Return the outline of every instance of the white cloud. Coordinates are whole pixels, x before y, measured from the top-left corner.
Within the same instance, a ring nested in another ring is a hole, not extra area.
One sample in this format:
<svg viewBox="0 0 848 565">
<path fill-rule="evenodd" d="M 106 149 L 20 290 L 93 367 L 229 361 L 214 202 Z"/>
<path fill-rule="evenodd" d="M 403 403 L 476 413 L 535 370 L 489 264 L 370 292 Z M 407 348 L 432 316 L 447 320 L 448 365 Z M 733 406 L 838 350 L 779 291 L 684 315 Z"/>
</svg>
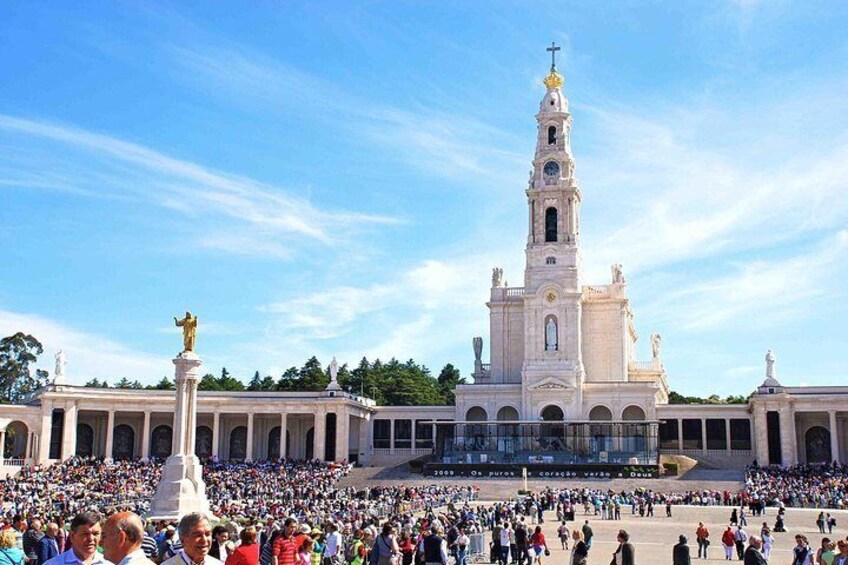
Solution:
<svg viewBox="0 0 848 565">
<path fill-rule="evenodd" d="M 92 379 L 107 380 L 112 384 L 124 377 L 144 383 L 154 383 L 165 375 L 173 376 L 173 367 L 169 360 L 134 350 L 110 338 L 78 330 L 39 315 L 0 310 L 0 334 L 7 336 L 20 331 L 32 335 L 41 342 L 44 348 L 44 353 L 39 360 L 38 367 L 48 370 L 52 378 L 54 371 L 54 355 L 60 348 L 65 352 L 67 361 L 66 376 L 69 383 L 81 385 Z"/>
<path fill-rule="evenodd" d="M 326 245 L 343 241 L 347 235 L 365 225 L 398 223 L 395 218 L 344 211 L 327 211 L 276 187 L 245 177 L 214 171 L 194 163 L 177 159 L 143 146 L 71 126 L 26 119 L 0 114 L 0 131 L 16 140 L 22 140 L 21 154 L 29 152 L 24 160 L 0 157 L 0 182 L 10 185 L 51 188 L 87 196 L 101 194 L 148 202 L 177 211 L 192 218 L 198 226 L 218 227 L 219 231 L 200 229 L 196 242 L 199 246 L 243 254 L 286 258 L 290 255 L 284 243 L 293 239 L 313 241 Z M 45 148 L 33 145 L 33 141 L 58 142 L 59 148 Z M 230 221 L 232 229 L 220 232 L 221 220 Z M 31 172 L 42 169 L 48 172 L 41 174 Z M 106 186 L 106 192 L 94 187 Z"/>
</svg>

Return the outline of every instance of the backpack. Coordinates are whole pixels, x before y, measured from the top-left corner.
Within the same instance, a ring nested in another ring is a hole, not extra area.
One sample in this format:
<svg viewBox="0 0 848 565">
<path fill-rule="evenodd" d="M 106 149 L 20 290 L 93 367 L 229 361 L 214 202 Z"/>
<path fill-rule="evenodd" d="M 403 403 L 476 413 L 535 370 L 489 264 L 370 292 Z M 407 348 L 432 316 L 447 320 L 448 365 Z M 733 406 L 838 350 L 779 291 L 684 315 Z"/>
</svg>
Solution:
<svg viewBox="0 0 848 565">
<path fill-rule="evenodd" d="M 345 562 L 349 564 L 354 562 L 358 556 L 358 546 L 362 543 L 358 540 L 353 540 L 346 545 L 344 554 Z"/>
</svg>

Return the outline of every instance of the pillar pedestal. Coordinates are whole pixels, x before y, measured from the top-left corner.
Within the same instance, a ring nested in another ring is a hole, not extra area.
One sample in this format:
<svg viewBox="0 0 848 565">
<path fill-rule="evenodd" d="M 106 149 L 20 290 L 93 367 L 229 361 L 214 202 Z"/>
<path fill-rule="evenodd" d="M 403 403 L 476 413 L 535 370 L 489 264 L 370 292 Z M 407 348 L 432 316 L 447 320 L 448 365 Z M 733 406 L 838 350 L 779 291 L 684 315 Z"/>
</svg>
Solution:
<svg viewBox="0 0 848 565">
<path fill-rule="evenodd" d="M 205 493 L 205 485 L 202 479 L 202 465 L 194 452 L 194 430 L 196 423 L 198 373 L 202 362 L 193 352 L 183 352 L 173 360 L 176 370 L 176 407 L 174 415 L 174 452 L 166 461 L 162 471 L 161 479 L 151 503 L 150 513 L 145 517 L 149 520 L 178 520 L 187 513 L 202 512 L 209 515 L 210 508 Z"/>
</svg>

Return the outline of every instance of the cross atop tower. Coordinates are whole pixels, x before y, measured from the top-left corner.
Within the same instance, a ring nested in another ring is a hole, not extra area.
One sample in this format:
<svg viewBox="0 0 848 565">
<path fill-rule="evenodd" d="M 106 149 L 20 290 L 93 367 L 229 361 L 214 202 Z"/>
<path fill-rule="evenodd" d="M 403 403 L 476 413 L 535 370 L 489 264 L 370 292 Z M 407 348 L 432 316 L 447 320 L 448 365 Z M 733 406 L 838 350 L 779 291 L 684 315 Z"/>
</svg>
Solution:
<svg viewBox="0 0 848 565">
<path fill-rule="evenodd" d="M 556 46 L 555 42 L 552 42 L 551 46 L 545 50 L 551 53 L 552 61 L 551 69 L 552 71 L 556 68 L 555 65 L 555 56 L 556 52 L 561 50 L 561 47 L 557 46 Z"/>
</svg>

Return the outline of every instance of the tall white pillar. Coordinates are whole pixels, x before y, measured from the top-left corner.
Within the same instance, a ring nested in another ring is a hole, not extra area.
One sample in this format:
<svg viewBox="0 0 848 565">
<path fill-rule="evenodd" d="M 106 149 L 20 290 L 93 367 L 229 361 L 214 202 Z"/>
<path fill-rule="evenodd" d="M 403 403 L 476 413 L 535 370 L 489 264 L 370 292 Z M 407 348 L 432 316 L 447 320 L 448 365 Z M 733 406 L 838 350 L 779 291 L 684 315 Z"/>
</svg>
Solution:
<svg viewBox="0 0 848 565">
<path fill-rule="evenodd" d="M 106 435 L 105 456 L 106 460 L 111 460 L 113 457 L 114 431 L 114 427 L 115 411 L 110 409 L 107 413 Z"/>
<path fill-rule="evenodd" d="M 837 419 L 836 411 L 828 411 L 829 419 L 830 440 L 831 448 L 831 458 L 835 461 L 841 461 L 839 449 L 840 443 L 839 443 Z"/>
<path fill-rule="evenodd" d="M 390 421 L 390 448 L 389 452 L 392 456 L 395 452 L 395 420 L 393 417 Z"/>
<path fill-rule="evenodd" d="M 140 457 L 145 460 L 150 457 L 150 434 L 151 412 L 146 410 L 143 414 L 142 436 Z"/>
<path fill-rule="evenodd" d="M 246 452 L 246 460 L 251 461 L 253 458 L 253 449 L 254 439 L 253 435 L 254 429 L 254 412 L 248 412 L 247 417 Z"/>
<path fill-rule="evenodd" d="M 684 444 L 683 443 L 683 423 L 682 425 L 683 419 L 678 417 L 677 421 L 678 431 L 678 451 L 683 451 Z"/>
<path fill-rule="evenodd" d="M 28 430 L 25 452 L 25 462 L 32 458 L 32 454 L 34 433 L 29 431 Z M 0 449 L 2 449 L 3 443 L 3 439 L 0 435 Z M 2 453 L 0 453 L 0 459 L 2 459 Z"/>
<path fill-rule="evenodd" d="M 336 444 L 335 461 L 340 462 L 349 459 L 349 445 L 350 441 L 349 437 L 349 416 L 346 409 L 343 407 L 337 412 L 336 427 Z"/>
<path fill-rule="evenodd" d="M 701 422 L 702 444 L 702 450 L 705 454 L 707 450 L 707 432 L 706 419 L 701 418 Z"/>
<path fill-rule="evenodd" d="M 212 457 L 216 459 L 219 455 L 219 445 L 220 413 L 216 410 L 213 415 L 212 440 Z"/>
<path fill-rule="evenodd" d="M 41 428 L 39 431 L 38 458 L 38 463 L 46 463 L 49 459 L 53 406 L 52 402 L 47 402 L 42 406 L 41 421 Z"/>
<path fill-rule="evenodd" d="M 371 447 L 370 443 L 371 435 L 371 429 L 370 425 L 371 419 L 361 419 L 359 426 L 359 436 L 358 461 L 361 465 L 367 463 L 371 453 Z"/>
<path fill-rule="evenodd" d="M 287 441 L 286 437 L 287 435 L 287 413 L 283 412 L 280 416 L 280 426 L 281 430 L 280 435 L 279 450 L 280 458 L 283 459 L 286 457 Z"/>
<path fill-rule="evenodd" d="M 726 450 L 729 456 L 732 450 L 731 445 L 731 440 L 730 419 L 725 417 L 726 446 Z"/>
<path fill-rule="evenodd" d="M 187 350 L 174 359 L 176 379 L 176 410 L 174 416 L 174 452 L 166 461 L 162 471 L 162 475 L 152 502 L 148 516 L 148 520 L 178 520 L 187 513 L 200 512 L 209 515 L 209 503 L 205 493 L 205 485 L 202 478 L 202 466 L 194 451 L 194 441 L 196 425 L 196 391 L 200 367 L 202 363 L 199 356 Z"/>
<path fill-rule="evenodd" d="M 795 427 L 795 418 L 793 408 L 788 404 L 784 404 L 779 409 L 781 444 L 782 465 L 789 466 L 796 464 L 797 451 L 796 446 L 797 441 Z"/>
<path fill-rule="evenodd" d="M 325 460 L 326 418 L 326 410 L 322 409 L 315 413 L 313 434 L 314 434 L 313 443 L 313 458 L 320 460 Z"/>
<path fill-rule="evenodd" d="M 5 454 L 5 430 L 0 430 L 0 465 L 4 464 Z"/>
<path fill-rule="evenodd" d="M 74 456 L 76 451 L 76 432 L 78 416 L 78 409 L 75 403 L 66 407 L 64 413 L 63 432 L 61 458 L 66 460 Z"/>
<path fill-rule="evenodd" d="M 767 419 L 766 410 L 764 404 L 755 404 L 751 423 L 755 457 L 759 465 L 765 466 L 769 464 L 768 448 Z"/>
</svg>

